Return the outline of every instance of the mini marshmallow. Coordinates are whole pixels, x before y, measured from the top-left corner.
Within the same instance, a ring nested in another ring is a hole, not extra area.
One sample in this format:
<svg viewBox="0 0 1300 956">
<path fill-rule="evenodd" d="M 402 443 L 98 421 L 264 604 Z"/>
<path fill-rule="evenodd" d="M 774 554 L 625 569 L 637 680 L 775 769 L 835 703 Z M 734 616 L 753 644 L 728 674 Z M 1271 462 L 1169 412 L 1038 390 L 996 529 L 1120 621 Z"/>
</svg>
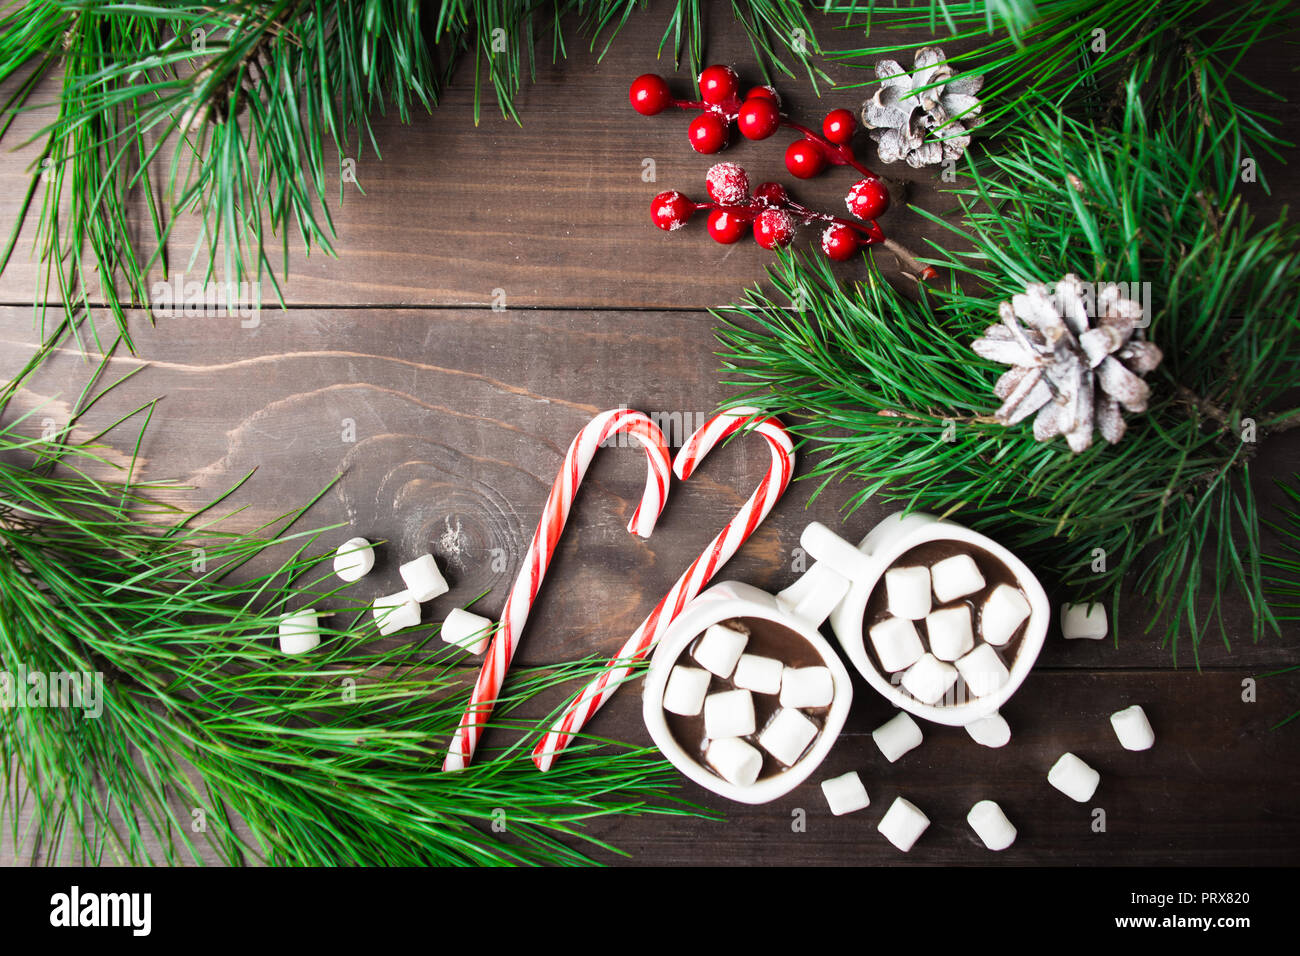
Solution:
<svg viewBox="0 0 1300 956">
<path fill-rule="evenodd" d="M 930 653 L 941 660 L 954 661 L 973 649 L 974 643 L 970 608 L 963 604 L 931 612 L 926 618 L 926 629 Z"/>
<path fill-rule="evenodd" d="M 315 609 L 307 608 L 283 615 L 279 620 L 278 631 L 280 649 L 284 654 L 294 655 L 306 653 L 318 646 L 320 642 L 320 629 L 318 613 Z"/>
<path fill-rule="evenodd" d="M 474 655 L 482 654 L 487 650 L 492 636 L 491 632 L 494 622 L 487 618 L 456 607 L 452 610 L 442 624 L 440 632 L 441 639 L 446 643 L 454 645 Z"/>
<path fill-rule="evenodd" d="M 410 597 L 409 592 L 404 590 L 390 595 L 375 598 L 372 604 L 372 613 L 381 635 L 388 635 L 405 628 L 419 625 L 421 616 L 419 605 Z"/>
<path fill-rule="evenodd" d="M 901 711 L 888 721 L 872 731 L 871 737 L 882 753 L 890 763 L 896 762 L 901 756 L 920 745 L 924 741 L 921 729 L 907 712 Z"/>
<path fill-rule="evenodd" d="M 1060 621 L 1062 636 L 1067 639 L 1103 639 L 1107 632 L 1107 615 L 1104 607 L 1099 602 L 1086 605 L 1065 603 L 1061 606 Z"/>
<path fill-rule="evenodd" d="M 913 804 L 900 796 L 895 799 L 879 823 L 877 829 L 891 843 L 902 852 L 908 852 L 930 823 L 929 818 Z"/>
<path fill-rule="evenodd" d="M 345 542 L 337 549 L 333 564 L 334 573 L 345 582 L 355 582 L 372 570 L 375 563 L 375 556 L 373 547 L 369 541 L 362 537 L 355 537 Z"/>
<path fill-rule="evenodd" d="M 780 694 L 784 667 L 781 660 L 749 654 L 742 654 L 737 663 L 732 680 L 735 686 L 757 693 L 770 694 Z"/>
<path fill-rule="evenodd" d="M 725 779 L 736 786 L 747 787 L 755 783 L 762 768 L 763 758 L 761 752 L 746 741 L 736 737 L 726 737 L 710 740 L 705 753 L 705 760 Z"/>
<path fill-rule="evenodd" d="M 989 643 L 1000 646 L 1005 645 L 1024 621 L 1029 617 L 1031 610 L 1028 600 L 1018 588 L 1005 584 L 1000 584 L 992 591 L 983 604 L 980 616 L 979 627 L 982 638 Z"/>
<path fill-rule="evenodd" d="M 983 800 L 973 806 L 967 816 L 967 821 L 989 850 L 1000 851 L 1012 846 L 1018 832 L 1007 818 L 998 804 L 990 800 Z"/>
<path fill-rule="evenodd" d="M 923 566 L 917 567 L 892 568 L 884 574 L 887 597 L 888 609 L 893 616 L 910 620 L 918 620 L 923 618 L 931 611 L 931 580 L 929 567 Z"/>
<path fill-rule="evenodd" d="M 821 787 L 830 809 L 833 815 L 840 816 L 866 808 L 870 802 L 866 789 L 856 771 L 851 771 L 840 776 L 823 781 Z"/>
<path fill-rule="evenodd" d="M 1094 795 L 1100 780 L 1099 773 L 1073 754 L 1068 751 L 1061 756 L 1048 773 L 1048 780 L 1051 785 L 1077 802 L 1086 802 Z"/>
<path fill-rule="evenodd" d="M 757 743 L 782 763 L 788 766 L 795 764 L 817 735 L 819 730 L 818 725 L 798 710 L 790 708 L 783 708 L 772 718 L 759 736 Z"/>
<path fill-rule="evenodd" d="M 1121 744 L 1126 749 L 1132 751 L 1141 751 L 1149 749 L 1154 743 L 1154 732 L 1141 705 L 1133 705 L 1110 715 L 1110 721 Z"/>
<path fill-rule="evenodd" d="M 703 707 L 706 736 L 710 738 L 738 737 L 754 733 L 756 728 L 754 707 L 751 693 L 746 690 L 731 690 L 708 695 L 705 699 Z"/>
<path fill-rule="evenodd" d="M 799 668 L 786 667 L 783 671 L 779 702 L 783 708 L 802 708 L 825 707 L 831 704 L 834 694 L 833 678 L 829 669 L 821 666 Z"/>
<path fill-rule="evenodd" d="M 994 648 L 986 643 L 982 643 L 977 647 L 956 661 L 955 665 L 964 680 L 969 691 L 976 697 L 985 697 L 994 693 L 1004 685 L 1009 678 L 1009 671 Z"/>
<path fill-rule="evenodd" d="M 965 729 L 974 741 L 982 746 L 996 749 L 1006 745 L 1009 741 L 1011 736 L 1010 728 L 1005 719 L 998 712 L 994 713 L 965 725 Z"/>
<path fill-rule="evenodd" d="M 417 558 L 400 566 L 399 572 L 412 599 L 421 603 L 429 601 L 446 593 L 450 590 L 437 565 L 435 560 L 431 554 L 425 553 Z"/>
<path fill-rule="evenodd" d="M 714 624 L 709 627 L 698 641 L 693 654 L 696 661 L 707 670 L 720 677 L 727 678 L 731 676 L 748 641 L 748 633 L 720 624 Z"/>
<path fill-rule="evenodd" d="M 662 704 L 665 711 L 683 716 L 698 716 L 702 711 L 712 676 L 709 672 L 699 668 L 677 665 L 671 671 L 664 691 Z"/>
<path fill-rule="evenodd" d="M 886 671 L 891 673 L 903 670 L 915 663 L 925 652 L 923 645 L 912 621 L 897 617 L 890 617 L 870 628 L 869 635 L 882 667 Z"/>
<path fill-rule="evenodd" d="M 958 554 L 935 563 L 930 569 L 934 594 L 940 604 L 945 604 L 964 596 L 980 590 L 985 587 L 985 580 L 973 558 L 968 554 Z"/>
<path fill-rule="evenodd" d="M 934 655 L 926 653 L 904 673 L 901 679 L 902 686 L 914 697 L 926 704 L 935 704 L 952 688 L 958 677 L 958 672 L 951 664 L 938 660 Z"/>
</svg>

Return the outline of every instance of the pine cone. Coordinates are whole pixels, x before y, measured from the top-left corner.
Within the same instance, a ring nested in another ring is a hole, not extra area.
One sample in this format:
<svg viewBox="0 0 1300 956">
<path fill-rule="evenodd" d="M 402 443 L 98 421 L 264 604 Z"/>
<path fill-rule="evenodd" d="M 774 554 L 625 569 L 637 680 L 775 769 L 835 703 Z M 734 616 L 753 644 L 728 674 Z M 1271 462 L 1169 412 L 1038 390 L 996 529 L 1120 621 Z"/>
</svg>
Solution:
<svg viewBox="0 0 1300 956">
<path fill-rule="evenodd" d="M 983 76 L 962 75 L 952 80 L 954 72 L 939 47 L 924 47 L 915 54 L 915 70 L 909 75 L 895 60 L 881 60 L 875 68 L 882 87 L 864 104 L 862 115 L 864 125 L 876 141 L 880 160 L 887 164 L 903 159 L 914 168 L 943 163 L 960 157 L 971 141 L 970 131 L 979 125 L 982 106 L 976 96 L 983 83 Z"/>
<path fill-rule="evenodd" d="M 1035 284 L 998 306 L 1001 324 L 990 326 L 983 337 L 974 341 L 971 348 L 982 357 L 1011 366 L 997 381 L 993 393 L 1004 402 L 995 417 L 1003 425 L 1014 425 L 1037 411 L 1033 427 L 1034 438 L 1042 442 L 1063 434 L 1073 452 L 1080 452 L 1091 446 L 1094 425 L 1108 443 L 1116 444 L 1127 430 L 1120 411 L 1145 412 L 1151 389 L 1141 377 L 1158 366 L 1163 356 L 1158 346 L 1144 340 L 1138 325 L 1144 311 L 1139 303 L 1122 297 L 1114 283 L 1101 286 L 1093 303 L 1076 275 L 1066 275 L 1050 293 L 1047 286 Z"/>
</svg>

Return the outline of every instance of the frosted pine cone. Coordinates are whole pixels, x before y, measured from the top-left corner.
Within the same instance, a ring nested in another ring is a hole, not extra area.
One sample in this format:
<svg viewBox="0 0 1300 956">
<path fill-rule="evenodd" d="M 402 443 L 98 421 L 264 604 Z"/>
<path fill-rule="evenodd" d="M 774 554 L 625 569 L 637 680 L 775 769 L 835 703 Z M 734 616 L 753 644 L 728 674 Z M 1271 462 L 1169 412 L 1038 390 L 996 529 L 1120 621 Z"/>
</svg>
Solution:
<svg viewBox="0 0 1300 956">
<path fill-rule="evenodd" d="M 880 160 L 887 164 L 902 159 L 915 168 L 942 163 L 960 157 L 971 141 L 970 131 L 979 125 L 982 106 L 976 96 L 983 84 L 983 76 L 962 75 L 953 80 L 954 72 L 939 47 L 924 47 L 916 53 L 913 72 L 909 75 L 895 60 L 881 60 L 875 67 L 881 86 L 875 96 L 864 104 L 862 115 L 864 125 L 876 141 Z"/>
<path fill-rule="evenodd" d="M 998 306 L 1001 324 L 993 325 L 971 347 L 980 356 L 1012 367 L 1000 377 L 993 391 L 1004 402 L 994 417 L 1004 425 L 1014 425 L 1036 412 L 1033 428 L 1035 440 L 1046 441 L 1063 434 L 1074 453 L 1090 448 L 1094 426 L 1108 443 L 1117 444 L 1127 429 L 1120 410 L 1145 412 L 1151 389 L 1141 377 L 1158 366 L 1163 356 L 1158 346 L 1144 340 L 1138 325 L 1144 313 L 1140 303 L 1121 297 L 1119 287 L 1109 283 L 1098 288 L 1094 304 L 1076 275 L 1066 275 L 1050 293 L 1047 286 L 1035 284 Z"/>
</svg>

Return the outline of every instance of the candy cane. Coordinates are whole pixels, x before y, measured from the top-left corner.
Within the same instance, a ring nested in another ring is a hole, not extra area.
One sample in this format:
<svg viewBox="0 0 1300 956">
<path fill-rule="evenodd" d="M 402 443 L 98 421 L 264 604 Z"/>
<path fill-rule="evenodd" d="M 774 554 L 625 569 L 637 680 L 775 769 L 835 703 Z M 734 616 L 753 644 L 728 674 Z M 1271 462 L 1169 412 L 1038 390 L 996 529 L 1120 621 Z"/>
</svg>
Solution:
<svg viewBox="0 0 1300 956">
<path fill-rule="evenodd" d="M 688 479 L 701 461 L 716 444 L 747 425 L 767 440 L 772 456 L 772 463 L 762 482 L 738 513 L 701 553 L 602 671 L 572 700 L 560 718 L 534 748 L 533 760 L 540 770 L 547 771 L 556 757 L 633 671 L 633 664 L 643 659 L 682 610 L 704 588 L 719 567 L 729 560 L 768 514 L 788 486 L 794 470 L 795 458 L 791 439 L 777 418 L 765 418 L 754 408 L 739 408 L 714 416 L 688 439 L 674 461 L 674 470 L 680 479 Z"/>
<path fill-rule="evenodd" d="M 443 770 L 459 770 L 469 765 L 520 641 L 521 635 L 570 512 L 576 493 L 599 446 L 613 435 L 628 435 L 642 444 L 647 454 L 647 482 L 643 496 L 627 528 L 643 538 L 649 537 L 665 504 L 670 477 L 670 454 L 660 429 L 641 412 L 619 409 L 601 413 L 579 432 L 569 447 L 562 466 L 553 483 L 538 526 L 503 611 L 500 624 L 489 649 L 466 710 L 451 743 Z"/>
</svg>

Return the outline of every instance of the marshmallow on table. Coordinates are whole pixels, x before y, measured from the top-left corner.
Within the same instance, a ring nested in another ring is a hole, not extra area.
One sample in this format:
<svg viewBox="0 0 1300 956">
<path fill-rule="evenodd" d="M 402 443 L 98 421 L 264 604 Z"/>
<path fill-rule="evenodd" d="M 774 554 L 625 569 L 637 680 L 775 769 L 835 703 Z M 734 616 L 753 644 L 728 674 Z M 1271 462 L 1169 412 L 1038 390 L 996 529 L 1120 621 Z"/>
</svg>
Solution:
<svg viewBox="0 0 1300 956">
<path fill-rule="evenodd" d="M 431 554 L 425 553 L 417 558 L 400 566 L 399 572 L 412 599 L 421 603 L 429 601 L 449 591 L 449 587 Z"/>
<path fill-rule="evenodd" d="M 779 702 L 783 708 L 805 708 L 829 706 L 833 700 L 834 690 L 833 678 L 829 669 L 823 666 L 814 666 L 801 668 L 787 667 L 783 669 Z"/>
<path fill-rule="evenodd" d="M 698 716 L 702 711 L 712 676 L 709 672 L 699 668 L 677 665 L 670 672 L 663 696 L 662 705 L 666 711 L 683 716 Z"/>
<path fill-rule="evenodd" d="M 888 721 L 871 732 L 873 740 L 889 762 L 894 763 L 903 755 L 923 743 L 923 736 L 920 728 L 907 712 L 901 711 Z"/>
<path fill-rule="evenodd" d="M 725 737 L 710 740 L 705 752 L 705 758 L 724 779 L 738 786 L 746 787 L 755 784 L 762 767 L 763 759 L 761 752 L 746 741 L 736 737 Z"/>
<path fill-rule="evenodd" d="M 912 621 L 898 617 L 890 617 L 870 628 L 869 635 L 883 669 L 890 673 L 903 670 L 915 663 L 925 652 L 923 645 Z"/>
<path fill-rule="evenodd" d="M 764 694 L 778 694 L 781 689 L 784 666 L 781 660 L 749 654 L 742 654 L 737 663 L 732 680 L 736 687 Z"/>
<path fill-rule="evenodd" d="M 315 609 L 307 608 L 283 615 L 280 619 L 278 627 L 279 645 L 283 653 L 293 655 L 306 653 L 320 644 L 320 630 L 318 614 Z"/>
<path fill-rule="evenodd" d="M 1103 639 L 1107 632 L 1107 615 L 1104 607 L 1099 602 L 1086 605 L 1065 603 L 1061 607 L 1060 624 L 1063 637 L 1067 639 Z"/>
<path fill-rule="evenodd" d="M 1071 752 L 1066 752 L 1061 756 L 1048 773 L 1048 780 L 1051 785 L 1077 802 L 1086 802 L 1094 795 L 1100 780 L 1100 774 Z"/>
<path fill-rule="evenodd" d="M 483 654 L 491 642 L 491 632 L 494 622 L 488 618 L 457 608 L 451 611 L 441 626 L 440 633 L 441 639 L 446 643 L 454 645 L 475 655 Z"/>
<path fill-rule="evenodd" d="M 955 661 L 973 648 L 974 642 L 970 609 L 963 604 L 931 612 L 926 618 L 926 628 L 930 653 L 941 660 Z"/>
<path fill-rule="evenodd" d="M 984 697 L 994 693 L 1006 683 L 1009 678 L 1009 671 L 994 648 L 985 642 L 957 660 L 955 665 L 971 693 L 977 697 Z"/>
<path fill-rule="evenodd" d="M 908 852 L 929 825 L 930 819 L 913 804 L 900 796 L 896 798 L 880 821 L 877 828 L 895 847 L 904 852 Z"/>
<path fill-rule="evenodd" d="M 696 661 L 707 670 L 720 677 L 727 678 L 731 676 L 748 642 L 748 634 L 721 624 L 714 624 L 709 627 L 698 641 L 693 654 Z"/>
<path fill-rule="evenodd" d="M 708 695 L 705 699 L 703 709 L 706 736 L 710 738 L 738 737 L 753 733 L 756 728 L 754 707 L 751 693 L 746 690 L 730 690 Z"/>
<path fill-rule="evenodd" d="M 990 800 L 984 800 L 975 804 L 968 814 L 967 821 L 989 850 L 998 851 L 1006 849 L 1015 841 L 1017 829 L 1011 824 L 998 804 Z"/>
<path fill-rule="evenodd" d="M 924 566 L 916 567 L 898 567 L 889 569 L 884 575 L 888 608 L 893 616 L 910 620 L 918 620 L 923 618 L 931 611 L 931 577 L 929 568 Z"/>
<path fill-rule="evenodd" d="M 345 582 L 355 582 L 372 570 L 375 563 L 374 551 L 370 542 L 362 537 L 354 537 L 343 544 L 337 549 L 333 564 L 334 573 Z"/>
<path fill-rule="evenodd" d="M 930 570 L 934 594 L 940 604 L 945 604 L 971 593 L 981 590 L 985 585 L 985 581 L 974 559 L 968 554 L 958 554 L 935 563 Z"/>
<path fill-rule="evenodd" d="M 901 684 L 912 696 L 926 704 L 935 704 L 952 688 L 958 677 L 958 672 L 953 665 L 939 660 L 934 655 L 926 653 L 902 675 Z"/>
<path fill-rule="evenodd" d="M 1006 584 L 1000 584 L 987 597 L 982 607 L 979 624 L 981 635 L 988 643 L 1001 646 L 1008 642 L 1022 623 L 1029 617 L 1031 610 L 1029 602 L 1019 589 Z"/>
<path fill-rule="evenodd" d="M 1011 736 L 1010 728 L 1005 719 L 997 711 L 985 717 L 974 721 L 965 725 L 965 729 L 974 741 L 982 746 L 996 749 L 1006 745 L 1009 741 Z"/>
<path fill-rule="evenodd" d="M 782 763 L 788 766 L 794 765 L 818 733 L 818 725 L 794 708 L 783 708 L 772 718 L 759 736 L 758 741 L 760 745 Z"/>
<path fill-rule="evenodd" d="M 1148 749 L 1154 744 L 1154 732 L 1141 705 L 1133 705 L 1110 715 L 1110 721 L 1121 744 L 1126 750 L 1139 751 Z"/>
<path fill-rule="evenodd" d="M 375 598 L 372 604 L 372 613 L 381 635 L 388 635 L 405 628 L 415 626 L 420 623 L 421 614 L 419 604 L 412 599 L 408 591 L 403 590 L 390 595 Z"/>
<path fill-rule="evenodd" d="M 851 771 L 840 776 L 822 781 L 821 787 L 832 814 L 838 816 L 847 814 L 868 807 L 870 802 L 866 789 L 856 771 Z"/>
</svg>

